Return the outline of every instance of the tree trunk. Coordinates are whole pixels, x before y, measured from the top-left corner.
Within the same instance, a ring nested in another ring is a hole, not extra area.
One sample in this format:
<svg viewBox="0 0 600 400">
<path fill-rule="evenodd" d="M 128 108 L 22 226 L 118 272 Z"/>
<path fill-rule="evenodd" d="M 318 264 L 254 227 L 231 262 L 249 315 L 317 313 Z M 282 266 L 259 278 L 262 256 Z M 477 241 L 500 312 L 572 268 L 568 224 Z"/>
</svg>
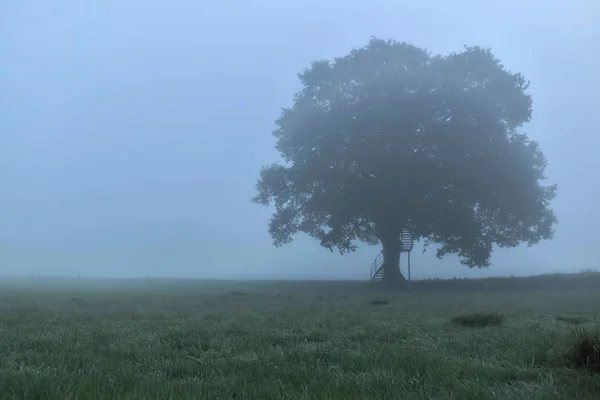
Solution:
<svg viewBox="0 0 600 400">
<path fill-rule="evenodd" d="M 400 257 L 402 246 L 399 235 L 394 235 L 386 240 L 382 240 L 383 250 L 383 281 L 386 286 L 397 287 L 406 282 L 406 278 L 401 274 L 400 267 Z"/>
</svg>

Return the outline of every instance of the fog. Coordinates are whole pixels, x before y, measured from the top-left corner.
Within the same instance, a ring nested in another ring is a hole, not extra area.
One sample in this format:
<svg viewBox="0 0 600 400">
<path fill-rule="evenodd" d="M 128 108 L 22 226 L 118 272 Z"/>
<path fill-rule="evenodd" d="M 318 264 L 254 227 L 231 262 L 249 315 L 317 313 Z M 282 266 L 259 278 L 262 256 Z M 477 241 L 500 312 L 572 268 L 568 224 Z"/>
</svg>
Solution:
<svg viewBox="0 0 600 400">
<path fill-rule="evenodd" d="M 548 182 L 559 185 L 554 207 L 559 219 L 554 240 L 531 247 L 495 251 L 490 269 L 470 270 L 452 256 L 438 261 L 432 248 L 422 255 L 418 244 L 412 254 L 412 278 L 538 274 L 598 267 L 597 248 L 600 242 L 600 180 L 594 177 L 600 169 L 600 93 L 598 45 L 600 41 L 600 4 L 597 0 L 505 2 L 420 0 L 400 1 L 210 1 L 74 1 L 51 2 L 23 0 L 0 3 L 0 274 L 230 278 L 369 279 L 369 265 L 381 247 L 361 245 L 358 252 L 343 256 L 320 247 L 316 240 L 299 235 L 291 245 L 275 249 L 266 227 L 272 211 L 250 202 L 261 165 L 279 160 L 271 132 L 282 107 L 289 106 L 299 85 L 297 74 L 317 59 L 337 57 L 366 44 L 371 36 L 407 41 L 437 53 L 460 51 L 465 44 L 489 47 L 508 69 L 523 73 L 531 82 L 533 120 L 524 130 L 539 143 L 548 160 Z"/>
</svg>

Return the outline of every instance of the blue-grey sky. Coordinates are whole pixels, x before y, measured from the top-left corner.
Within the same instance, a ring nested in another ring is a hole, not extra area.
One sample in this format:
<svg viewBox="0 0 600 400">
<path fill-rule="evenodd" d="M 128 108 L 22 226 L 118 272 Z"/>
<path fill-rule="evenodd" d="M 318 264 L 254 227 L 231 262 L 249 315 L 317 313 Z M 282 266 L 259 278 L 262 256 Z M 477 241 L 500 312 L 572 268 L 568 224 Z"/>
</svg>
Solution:
<svg viewBox="0 0 600 400">
<path fill-rule="evenodd" d="M 365 45 L 371 35 L 411 42 L 437 53 L 460 51 L 465 44 L 489 46 L 510 70 L 522 72 L 530 81 L 534 104 L 533 120 L 525 130 L 540 143 L 549 161 L 548 180 L 560 186 L 554 206 L 560 220 L 554 240 L 534 247 L 496 251 L 490 270 L 467 270 L 453 257 L 437 260 L 432 249 L 423 256 L 417 247 L 413 254 L 413 278 L 526 274 L 600 267 L 596 252 L 600 242 L 600 161 L 600 55 L 600 3 L 596 0 L 545 0 L 489 2 L 469 0 L 274 1 L 192 0 L 153 1 L 77 0 L 60 1 L 22 0 L 0 2 L 0 274 L 80 274 L 84 276 L 179 276 L 234 278 L 366 278 L 377 247 L 362 246 L 357 253 L 344 256 L 329 252 L 307 237 L 298 237 L 290 246 L 275 249 L 266 230 L 270 211 L 250 202 L 260 167 L 278 159 L 270 133 L 282 107 L 289 106 L 299 85 L 296 74 L 316 59 L 342 56 L 354 47 Z"/>
</svg>

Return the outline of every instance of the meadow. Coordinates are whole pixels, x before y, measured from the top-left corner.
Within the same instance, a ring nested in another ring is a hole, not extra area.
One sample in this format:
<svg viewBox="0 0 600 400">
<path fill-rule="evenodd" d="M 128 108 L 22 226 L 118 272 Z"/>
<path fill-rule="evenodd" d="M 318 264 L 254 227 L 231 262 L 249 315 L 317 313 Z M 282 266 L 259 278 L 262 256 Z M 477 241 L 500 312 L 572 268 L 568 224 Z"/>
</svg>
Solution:
<svg viewBox="0 0 600 400">
<path fill-rule="evenodd" d="M 569 358 L 582 333 L 595 331 L 600 324 L 600 275 L 591 273 L 522 278 L 414 282 L 402 290 L 384 291 L 372 282 L 250 282 L 144 279 L 102 280 L 38 278 L 6 279 L 0 283 L 0 399 L 364 399 L 600 399 L 600 374 L 577 367 Z M 488 326 L 470 326 L 464 321 L 475 312 L 474 322 L 493 316 Z"/>
</svg>

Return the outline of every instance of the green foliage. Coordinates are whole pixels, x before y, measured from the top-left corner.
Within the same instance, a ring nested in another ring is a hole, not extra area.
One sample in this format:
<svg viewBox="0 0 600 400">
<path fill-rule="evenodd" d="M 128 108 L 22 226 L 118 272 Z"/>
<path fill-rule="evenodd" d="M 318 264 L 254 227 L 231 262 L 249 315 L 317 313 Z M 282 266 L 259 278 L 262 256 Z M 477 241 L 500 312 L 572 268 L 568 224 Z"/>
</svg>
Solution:
<svg viewBox="0 0 600 400">
<path fill-rule="evenodd" d="M 355 250 L 357 240 L 372 244 L 382 241 L 384 247 L 396 240 L 403 226 L 410 229 L 415 238 L 439 245 L 438 257 L 457 252 L 462 263 L 471 267 L 488 267 L 493 245 L 512 248 L 522 243 L 533 244 L 552 237 L 556 216 L 548 206 L 557 191 L 554 185 L 542 186 L 546 160 L 538 145 L 518 129 L 531 118 L 532 98 L 526 93 L 528 83 L 521 74 L 508 72 L 488 48 L 466 47 L 462 52 L 434 57 L 425 50 L 409 44 L 372 38 L 369 44 L 333 61 L 319 60 L 299 75 L 303 87 L 296 95 L 292 106 L 283 110 L 273 134 L 284 163 L 263 167 L 257 185 L 256 203 L 276 207 L 268 228 L 277 247 L 289 243 L 297 232 L 303 232 L 319 240 L 322 246 L 343 253 Z"/>
<path fill-rule="evenodd" d="M 475 312 L 460 315 L 452 318 L 452 323 L 458 325 L 469 327 L 499 326 L 503 324 L 504 319 L 504 315 L 496 312 L 489 313 Z"/>
<path fill-rule="evenodd" d="M 567 357 L 572 365 L 594 372 L 600 372 L 600 328 L 590 329 L 579 326 L 571 330 L 573 334 Z"/>
</svg>

